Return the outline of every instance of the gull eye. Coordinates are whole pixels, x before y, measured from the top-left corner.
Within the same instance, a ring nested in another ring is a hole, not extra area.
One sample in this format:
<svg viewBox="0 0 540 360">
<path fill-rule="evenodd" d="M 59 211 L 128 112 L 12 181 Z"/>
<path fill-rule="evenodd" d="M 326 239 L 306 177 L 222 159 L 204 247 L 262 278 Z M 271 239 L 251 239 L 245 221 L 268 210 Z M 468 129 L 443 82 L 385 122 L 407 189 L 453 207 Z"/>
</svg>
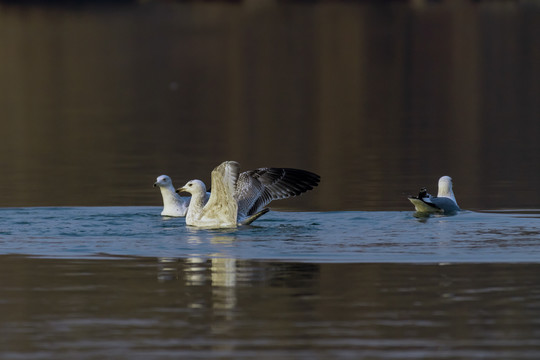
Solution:
<svg viewBox="0 0 540 360">
<path fill-rule="evenodd" d="M 193 185 L 191 183 L 187 185 L 190 187 Z"/>
</svg>

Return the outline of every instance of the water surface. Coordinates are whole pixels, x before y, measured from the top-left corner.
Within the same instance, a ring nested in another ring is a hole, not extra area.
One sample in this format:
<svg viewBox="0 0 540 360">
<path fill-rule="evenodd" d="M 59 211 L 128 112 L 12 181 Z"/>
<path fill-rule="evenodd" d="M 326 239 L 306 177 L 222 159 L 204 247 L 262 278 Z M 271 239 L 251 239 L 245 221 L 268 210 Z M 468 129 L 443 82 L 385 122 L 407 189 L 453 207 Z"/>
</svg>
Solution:
<svg viewBox="0 0 540 360">
<path fill-rule="evenodd" d="M 360 358 L 379 359 L 537 359 L 540 355 L 540 285 L 538 264 L 438 264 L 329 263 L 265 262 L 227 258 L 151 258 L 127 257 L 112 259 L 48 259 L 0 255 L 1 302 L 0 351 L 1 359 L 175 359 L 179 358 L 202 359 L 356 359 Z"/>
<path fill-rule="evenodd" d="M 373 212 L 361 211 L 337 212 L 292 212 L 272 211 L 250 226 L 232 230 L 204 230 L 185 226 L 185 218 L 160 217 L 161 207 L 55 207 L 49 208 L 1 208 L 0 253 L 48 256 L 91 257 L 100 254 L 130 256 L 164 256 L 185 258 L 191 256 L 250 259 L 324 262 L 537 262 L 540 257 L 540 217 L 537 211 L 485 213 L 465 211 L 455 216 L 416 217 L 413 211 L 390 212 L 386 211 Z"/>
<path fill-rule="evenodd" d="M 540 356 L 540 322 L 540 264 L 540 217 L 538 211 L 519 211 L 488 213 L 465 211 L 455 216 L 416 217 L 414 212 L 269 212 L 251 226 L 232 230 L 203 230 L 186 227 L 184 218 L 160 217 L 161 207 L 53 207 L 45 208 L 5 208 L 0 210 L 0 313 L 0 356 L 4 359 L 85 359 L 104 358 L 127 359 L 171 359 L 181 357 L 196 359 L 283 358 L 464 359 L 479 358 L 502 359 L 533 359 Z"/>
<path fill-rule="evenodd" d="M 453 176 L 459 203 L 465 209 L 539 208 L 540 200 L 536 185 L 540 182 L 540 106 L 540 7 L 535 1 L 330 1 L 312 2 L 256 1 L 226 2 L 123 1 L 123 6 L 93 6 L 89 0 L 78 6 L 24 6 L 0 4 L 0 107 L 2 111 L 0 122 L 0 206 L 159 205 L 159 200 L 151 186 L 157 176 L 168 173 L 177 187 L 196 177 L 208 183 L 210 171 L 224 160 L 237 160 L 245 170 L 266 166 L 303 168 L 323 176 L 318 190 L 287 205 L 294 210 L 407 210 L 409 205 L 403 198 L 426 185 L 432 194 L 441 175 Z"/>
</svg>

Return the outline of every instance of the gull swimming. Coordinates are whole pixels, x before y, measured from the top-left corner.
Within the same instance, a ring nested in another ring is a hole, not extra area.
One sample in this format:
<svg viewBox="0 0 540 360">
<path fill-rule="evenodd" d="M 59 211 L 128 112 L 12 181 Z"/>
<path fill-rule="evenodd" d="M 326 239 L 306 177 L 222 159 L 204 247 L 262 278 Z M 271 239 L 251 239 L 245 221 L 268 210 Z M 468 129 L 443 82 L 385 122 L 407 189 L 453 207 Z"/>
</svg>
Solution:
<svg viewBox="0 0 540 360">
<path fill-rule="evenodd" d="M 155 187 L 159 187 L 162 196 L 163 202 L 163 211 L 161 212 L 161 216 L 181 217 L 185 216 L 189 205 L 190 199 L 189 197 L 181 197 L 176 193 L 170 177 L 166 175 L 160 175 L 156 180 L 153 186 Z"/>
<path fill-rule="evenodd" d="M 166 175 L 160 175 L 156 180 L 156 182 L 152 185 L 155 187 L 159 187 L 162 196 L 164 208 L 160 215 L 164 216 L 177 217 L 182 217 L 186 216 L 187 211 L 190 201 L 191 197 L 184 197 L 177 194 L 173 185 L 170 177 Z M 209 193 L 205 193 L 205 202 L 208 201 Z"/>
<path fill-rule="evenodd" d="M 214 169 L 211 174 L 211 185 L 212 191 L 207 203 L 205 205 L 204 196 L 207 186 L 200 180 L 191 180 L 176 192 L 189 192 L 192 196 L 186 215 L 186 225 L 208 228 L 231 228 L 242 225 L 248 225 L 270 210 L 264 207 L 274 200 L 282 199 L 299 195 L 317 186 L 320 181 L 320 176 L 309 171 L 287 168 L 261 168 L 239 173 L 239 163 L 232 161 L 225 161 Z"/>
<path fill-rule="evenodd" d="M 450 214 L 454 214 L 460 210 L 454 195 L 452 188 L 452 178 L 448 176 L 443 176 L 439 179 L 438 186 L 438 193 L 436 197 L 433 196 L 428 193 L 426 188 L 422 188 L 417 196 L 409 196 L 408 198 L 415 207 L 416 211 L 422 213 L 440 213 L 448 215 Z"/>
</svg>

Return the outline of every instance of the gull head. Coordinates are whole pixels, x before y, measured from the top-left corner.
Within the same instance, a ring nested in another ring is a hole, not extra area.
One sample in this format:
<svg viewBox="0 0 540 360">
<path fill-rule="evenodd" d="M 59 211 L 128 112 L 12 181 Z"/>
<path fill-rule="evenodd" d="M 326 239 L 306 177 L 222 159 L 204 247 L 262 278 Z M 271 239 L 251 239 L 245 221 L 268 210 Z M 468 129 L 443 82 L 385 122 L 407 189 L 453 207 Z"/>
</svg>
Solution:
<svg viewBox="0 0 540 360">
<path fill-rule="evenodd" d="M 152 185 L 155 187 L 160 186 L 158 187 L 163 187 L 172 186 L 172 181 L 170 177 L 166 175 L 159 175 L 161 176 L 157 177 L 156 182 Z"/>
<path fill-rule="evenodd" d="M 439 179 L 438 186 L 438 197 L 449 197 L 454 199 L 454 196 L 452 188 L 452 178 L 449 176 L 443 176 Z"/>
<path fill-rule="evenodd" d="M 204 194 L 206 193 L 206 189 L 205 185 L 202 181 L 198 180 L 190 180 L 190 181 L 186 183 L 183 187 L 177 189 L 176 192 L 179 193 L 183 192 L 187 192 L 193 195 L 198 194 Z"/>
</svg>

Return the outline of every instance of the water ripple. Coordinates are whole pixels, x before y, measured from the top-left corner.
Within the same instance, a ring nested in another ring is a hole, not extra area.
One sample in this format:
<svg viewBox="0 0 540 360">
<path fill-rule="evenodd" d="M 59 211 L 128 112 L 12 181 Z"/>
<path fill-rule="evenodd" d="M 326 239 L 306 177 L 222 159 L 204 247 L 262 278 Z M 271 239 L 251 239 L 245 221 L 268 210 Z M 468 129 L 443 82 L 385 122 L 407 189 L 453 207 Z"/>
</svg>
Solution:
<svg viewBox="0 0 540 360">
<path fill-rule="evenodd" d="M 226 257 L 246 259 L 264 259 L 333 262 L 537 262 L 540 254 L 540 219 L 536 210 L 481 213 L 468 211 L 452 217 L 436 216 L 418 219 L 413 212 L 286 212 L 272 211 L 250 226 L 237 229 L 209 230 L 186 227 L 184 218 L 161 217 L 159 207 L 51 207 L 47 208 L 1 208 L 2 228 L 0 235 L 0 253 L 71 257 L 82 257 L 100 254 L 135 256 L 162 256 L 187 257 L 195 255 L 206 257 Z"/>
</svg>

